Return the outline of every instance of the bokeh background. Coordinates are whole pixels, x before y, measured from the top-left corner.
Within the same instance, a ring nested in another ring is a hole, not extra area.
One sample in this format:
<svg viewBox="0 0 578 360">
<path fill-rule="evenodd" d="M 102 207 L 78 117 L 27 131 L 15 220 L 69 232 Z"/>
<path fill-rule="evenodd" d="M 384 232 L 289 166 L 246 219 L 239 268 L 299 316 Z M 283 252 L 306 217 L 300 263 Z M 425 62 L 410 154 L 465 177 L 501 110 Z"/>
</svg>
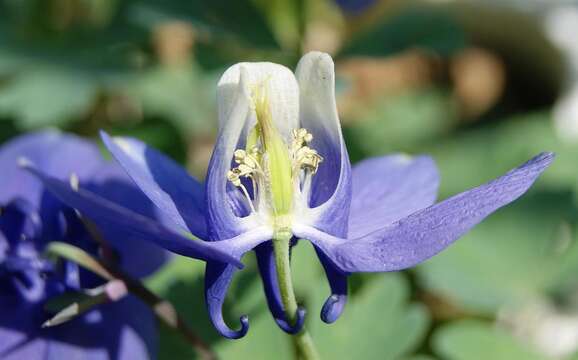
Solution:
<svg viewBox="0 0 578 360">
<path fill-rule="evenodd" d="M 202 179 L 216 135 L 215 85 L 224 68 L 239 61 L 268 60 L 294 67 L 301 54 L 312 49 L 332 53 L 336 62 L 339 111 L 352 161 L 393 152 L 433 155 L 441 170 L 441 199 L 497 176 L 545 149 L 559 154 L 554 164 L 523 199 L 496 213 L 444 253 L 411 270 L 398 273 L 351 276 L 351 299 L 342 318 L 330 327 L 318 319 L 319 309 L 330 290 L 310 244 L 302 242 L 295 248 L 293 258 L 294 281 L 300 301 L 308 308 L 308 324 L 324 358 L 485 360 L 490 359 L 578 359 L 578 249 L 576 227 L 578 220 L 578 4 L 559 0 L 439 0 L 433 1 L 349 0 L 0 0 L 0 142 L 30 131 L 52 126 L 97 140 L 98 129 L 142 139 L 176 159 Z M 246 339 L 231 341 L 219 337 L 208 321 L 202 293 L 203 266 L 199 262 L 177 257 L 147 281 L 153 290 L 172 301 L 189 323 L 225 359 L 290 359 L 293 351 L 286 335 L 277 328 L 268 311 L 252 254 L 245 258 L 247 267 L 235 280 L 224 311 L 233 327 L 241 314 L 249 313 L 251 328 Z M 180 336 L 162 327 L 159 359 L 192 359 L 196 354 Z"/>
</svg>

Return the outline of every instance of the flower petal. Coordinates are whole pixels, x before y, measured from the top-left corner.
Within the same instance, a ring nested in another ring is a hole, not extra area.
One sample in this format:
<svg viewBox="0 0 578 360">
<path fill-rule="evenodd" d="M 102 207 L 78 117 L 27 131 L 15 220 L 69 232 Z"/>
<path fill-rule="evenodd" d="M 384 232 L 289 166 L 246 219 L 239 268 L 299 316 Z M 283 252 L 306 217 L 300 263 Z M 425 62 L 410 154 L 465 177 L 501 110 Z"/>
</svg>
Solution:
<svg viewBox="0 0 578 360">
<path fill-rule="evenodd" d="M 331 290 L 331 295 L 326 300 L 322 308 L 320 316 L 323 322 L 330 324 L 336 321 L 341 315 L 344 309 L 348 299 L 348 275 L 337 268 L 332 262 L 319 248 L 315 247 L 316 252 L 324 268 Z"/>
<path fill-rule="evenodd" d="M 0 203 L 6 203 L 15 198 L 22 198 L 31 202 L 35 207 L 39 208 L 43 190 L 39 181 L 18 166 L 18 159 L 25 157 L 34 163 L 47 174 L 62 179 L 67 178 L 73 172 L 82 179 L 90 175 L 103 161 L 102 157 L 97 147 L 91 142 L 73 135 L 63 134 L 57 131 L 50 130 L 24 135 L 16 138 L 7 143 L 0 148 L 0 166 L 3 172 L 0 178 Z"/>
<path fill-rule="evenodd" d="M 47 294 L 46 280 L 42 273 L 51 269 L 51 265 L 41 260 L 38 255 L 42 250 L 41 238 L 42 230 L 42 223 L 38 213 L 26 199 L 18 198 L 2 206 L 0 217 L 0 267 L 8 271 L 7 275 L 0 270 L 0 296 L 5 296 L 15 292 L 20 297 L 21 301 L 33 303 L 42 300 Z M 16 272 L 19 276 L 8 276 L 12 272 Z M 1 284 L 11 284 L 7 288 Z"/>
<path fill-rule="evenodd" d="M 248 251 L 253 249 L 260 244 L 272 239 L 273 235 L 273 230 L 271 226 L 266 225 L 262 225 L 229 239 L 213 241 L 210 244 L 211 247 L 240 260 L 243 255 Z"/>
<path fill-rule="evenodd" d="M 309 130 L 313 135 L 312 147 L 317 150 L 324 159 L 313 179 L 311 193 L 310 206 L 315 207 L 304 214 L 299 221 L 313 226 L 335 236 L 346 238 L 351 197 L 351 165 L 341 130 L 335 98 L 335 75 L 333 61 L 329 55 L 321 52 L 311 52 L 302 57 L 297 67 L 296 75 L 300 88 L 300 120 L 301 126 Z M 321 252 L 317 251 L 319 259 L 323 266 L 331 288 L 332 293 L 324 304 L 321 315 L 323 321 L 330 323 L 336 320 L 340 315 L 347 300 L 347 275 L 341 273 Z"/>
<path fill-rule="evenodd" d="M 299 87 L 292 71 L 286 67 L 278 64 L 267 62 L 246 62 L 236 64 L 228 68 L 219 80 L 217 91 L 219 128 L 221 132 L 227 127 L 235 126 L 231 122 L 238 120 L 234 116 L 235 103 L 240 95 L 251 97 L 253 89 L 260 85 L 264 86 L 269 104 L 272 119 L 278 131 L 289 141 L 291 140 L 291 131 L 299 126 Z M 245 118 L 249 123 L 243 124 L 245 132 L 255 125 L 256 118 Z"/>
<path fill-rule="evenodd" d="M 0 231 L 0 263 L 1 263 L 5 260 L 7 253 L 9 249 L 9 241 L 2 231 Z"/>
<path fill-rule="evenodd" d="M 53 360 L 76 358 L 100 360 L 101 359 L 120 359 L 133 358 L 138 359 L 155 358 L 157 351 L 157 338 L 156 319 L 148 307 L 132 295 L 117 302 L 102 305 L 82 317 L 65 324 L 43 330 L 50 342 L 44 357 Z"/>
<path fill-rule="evenodd" d="M 207 216 L 210 227 L 209 239 L 216 240 L 235 236 L 245 230 L 241 218 L 237 217 L 230 206 L 223 206 L 230 203 L 228 187 L 232 186 L 226 180 L 226 175 L 231 165 L 232 157 L 250 112 L 249 98 L 245 91 L 245 84 L 222 84 L 219 88 L 218 94 L 223 93 L 227 95 L 218 95 L 218 97 L 224 96 L 231 101 L 228 108 L 223 104 L 219 108 L 220 130 L 209 165 L 205 184 L 207 196 Z M 243 82 L 242 77 L 239 82 Z M 232 91 L 236 88 L 237 92 Z"/>
<path fill-rule="evenodd" d="M 40 328 L 46 317 L 42 304 L 23 304 L 16 299 L 4 297 L 0 303 L 2 314 L 0 318 L 0 358 L 7 360 L 28 359 L 56 360 L 65 359 L 102 359 L 155 358 L 157 350 L 157 335 L 155 318 L 147 306 L 132 296 L 118 302 L 106 304 L 64 324 L 54 327 Z"/>
<path fill-rule="evenodd" d="M 37 305 L 24 302 L 17 297 L 4 296 L 0 301 L 0 307 L 2 316 L 0 316 L 0 358 L 12 360 L 19 359 L 31 359 L 42 358 L 47 348 L 47 341 L 39 336 L 42 322 L 42 316 Z"/>
<path fill-rule="evenodd" d="M 335 97 L 335 77 L 333 61 L 329 55 L 319 52 L 311 52 L 302 57 L 297 67 L 296 74 L 300 89 L 300 120 L 301 126 L 309 130 L 313 136 L 311 147 L 317 150 L 324 159 L 313 179 L 310 203 L 311 207 L 317 207 L 314 226 L 321 226 L 333 230 L 333 235 L 344 236 L 339 234 L 346 232 L 351 192 L 351 166 L 341 131 Z"/>
<path fill-rule="evenodd" d="M 233 266 L 221 263 L 213 262 L 207 262 L 205 276 L 205 298 L 210 318 L 214 326 L 221 335 L 230 339 L 238 339 L 243 337 L 247 334 L 249 327 L 248 316 L 244 315 L 240 317 L 241 329 L 237 330 L 232 330 L 225 322 L 223 318 L 222 309 L 225 298 L 233 276 L 236 270 Z"/>
<path fill-rule="evenodd" d="M 296 225 L 293 230 L 296 236 L 309 239 L 326 254 L 337 267 L 346 272 L 362 272 L 395 271 L 408 268 L 426 260 L 444 249 L 497 209 L 513 201 L 525 193 L 537 178 L 550 164 L 554 157 L 554 153 L 542 153 L 519 167 L 496 179 L 480 186 L 454 196 L 432 206 L 428 207 L 383 228 L 356 239 L 340 239 L 308 226 Z"/>
<path fill-rule="evenodd" d="M 74 190 L 66 183 L 44 174 L 30 164 L 24 164 L 28 170 L 43 182 L 44 186 L 63 202 L 69 206 L 76 209 L 89 218 L 97 222 L 106 223 L 119 227 L 138 240 L 151 241 L 168 250 L 181 255 L 206 260 L 213 260 L 231 263 L 242 268 L 240 261 L 232 256 L 217 249 L 208 242 L 196 241 L 167 228 L 155 221 L 116 204 L 83 189 Z"/>
<path fill-rule="evenodd" d="M 219 333 L 225 337 L 233 339 L 237 339 L 246 335 L 249 326 L 248 321 L 248 317 L 244 314 L 240 319 L 241 325 L 241 329 L 236 331 L 229 328 L 223 319 L 222 310 L 223 304 L 232 278 L 236 270 L 233 266 L 220 262 L 208 261 L 206 266 L 205 285 L 205 295 L 206 303 L 211 321 Z M 230 255 L 239 261 L 246 252 L 254 248 L 260 244 L 272 238 L 273 234 L 271 227 L 267 226 L 262 226 L 255 229 L 248 231 L 230 239 L 224 240 L 216 240 L 209 243 L 216 249 L 221 249 L 221 251 Z"/>
<path fill-rule="evenodd" d="M 173 220 L 175 224 L 199 237 L 206 238 L 207 233 L 206 228 L 204 198 L 204 190 L 202 184 L 187 173 L 183 168 L 167 157 L 144 143 L 135 139 L 120 137 L 111 138 L 107 133 L 101 132 L 102 140 L 108 149 L 137 185 L 151 200 L 157 206 Z"/>
<path fill-rule="evenodd" d="M 255 250 L 259 269 L 262 280 L 265 293 L 267 300 L 268 306 L 278 326 L 284 331 L 290 334 L 295 334 L 302 330 L 305 320 L 306 310 L 299 306 L 296 316 L 295 324 L 291 325 L 287 320 L 285 310 L 281 298 L 276 271 L 276 268 L 273 249 L 271 242 L 260 244 Z"/>
<path fill-rule="evenodd" d="M 40 238 L 42 231 L 42 222 L 36 208 L 28 201 L 22 198 L 18 198 L 6 204 L 1 204 L 0 231 L 6 239 L 8 245 L 17 246 L 23 243 L 23 239 L 31 240 Z M 30 240 L 29 242 L 36 250 L 42 244 L 36 244 Z M 3 248 L 0 245 L 0 250 Z M 2 259 L 1 254 L 0 259 Z"/>
<path fill-rule="evenodd" d="M 298 126 L 298 89 L 295 78 L 290 70 L 280 65 L 269 63 L 241 63 L 231 67 L 224 73 L 219 82 L 217 92 L 219 111 L 219 133 L 208 170 L 206 182 L 207 204 L 207 214 L 211 227 L 209 236 L 211 240 L 216 240 L 233 237 L 246 230 L 254 224 L 250 216 L 242 218 L 237 216 L 229 206 L 222 206 L 232 202 L 229 195 L 233 189 L 231 184 L 227 181 L 226 174 L 231 167 L 234 151 L 245 146 L 246 138 L 256 121 L 251 99 L 251 88 L 263 82 L 268 85 L 268 96 L 273 120 L 279 131 L 289 139 L 291 129 Z"/>
<path fill-rule="evenodd" d="M 90 179 L 84 188 L 108 200 L 148 218 L 155 219 L 167 227 L 174 226 L 171 220 L 163 218 L 162 213 L 134 183 L 117 163 L 108 162 L 92 175 Z M 104 237 L 116 250 L 119 255 L 119 267 L 133 277 L 140 278 L 150 275 L 157 270 L 170 259 L 170 253 L 151 242 L 144 242 L 133 237 L 121 227 L 103 223 L 95 222 Z M 136 248 L 140 249 L 134 252 Z"/>
<path fill-rule="evenodd" d="M 382 228 L 386 225 L 400 219 L 435 203 L 439 182 L 439 175 L 434 161 L 431 157 L 425 156 L 412 157 L 402 154 L 392 155 L 367 159 L 355 165 L 352 170 L 352 198 L 349 222 L 348 238 L 356 238 Z"/>
</svg>

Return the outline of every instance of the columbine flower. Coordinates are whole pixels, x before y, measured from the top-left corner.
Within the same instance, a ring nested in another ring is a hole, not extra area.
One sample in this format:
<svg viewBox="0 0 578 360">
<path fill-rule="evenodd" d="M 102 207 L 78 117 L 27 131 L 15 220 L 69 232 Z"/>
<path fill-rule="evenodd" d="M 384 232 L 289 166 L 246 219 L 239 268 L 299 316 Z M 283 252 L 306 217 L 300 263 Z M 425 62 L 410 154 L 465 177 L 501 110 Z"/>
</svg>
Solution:
<svg viewBox="0 0 578 360">
<path fill-rule="evenodd" d="M 0 178 L 0 358 L 4 359 L 145 358 L 154 357 L 156 350 L 156 323 L 152 312 L 142 303 L 131 296 L 124 297 L 126 289 L 119 281 L 105 284 L 105 294 L 112 297 L 123 297 L 114 303 L 104 305 L 57 327 L 40 328 L 51 315 L 45 310 L 46 302 L 67 292 L 77 292 L 87 288 L 95 288 L 105 283 L 100 279 L 70 262 L 56 263 L 41 255 L 50 241 L 60 241 L 70 243 L 96 255 L 102 248 L 91 238 L 73 209 L 67 207 L 44 190 L 42 183 L 18 166 L 18 159 L 26 159 L 48 174 L 64 179 L 70 176 L 102 196 L 124 203 L 136 211 L 150 214 L 154 207 L 135 187 L 116 164 L 103 162 L 97 146 L 79 138 L 54 132 L 41 132 L 19 137 L 0 148 L 0 165 L 4 174 Z M 149 244 L 139 245 L 139 252 L 134 251 L 135 243 L 126 238 L 120 228 L 101 227 L 102 233 L 109 240 L 113 257 L 125 271 L 134 276 L 146 276 L 165 262 L 165 253 L 155 246 Z"/>
<path fill-rule="evenodd" d="M 321 316 L 328 323 L 335 321 L 343 310 L 347 296 L 347 276 L 354 272 L 379 272 L 400 270 L 416 265 L 444 249 L 492 212 L 521 196 L 552 161 L 553 153 L 543 153 L 497 179 L 434 205 L 439 177 L 434 163 L 429 157 L 387 156 L 365 160 L 352 169 L 342 136 L 335 103 L 333 62 L 329 55 L 313 51 L 302 58 L 295 73 L 280 65 L 269 63 L 239 63 L 225 72 L 218 84 L 219 134 L 204 187 L 173 162 L 135 139 L 103 137 L 106 146 L 147 196 L 172 219 L 174 231 L 152 224 L 116 205 L 105 201 L 82 189 L 75 191 L 65 184 L 37 172 L 49 188 L 65 202 L 87 216 L 129 226 L 142 236 L 180 254 L 206 259 L 206 299 L 210 316 L 219 332 L 228 338 L 239 338 L 248 331 L 248 319 L 242 316 L 240 330 L 232 330 L 224 323 L 221 311 L 227 289 L 238 263 L 222 258 L 208 258 L 208 252 L 220 250 L 225 251 L 238 261 L 245 252 L 255 249 L 270 310 L 281 328 L 290 333 L 298 331 L 303 322 L 304 311 L 299 309 L 293 322 L 287 320 L 278 282 L 279 263 L 298 239 L 307 239 L 313 243 L 329 280 L 332 293 L 324 305 Z M 203 255 L 191 247 L 205 244 Z M 207 241 L 194 240 L 193 236 Z"/>
</svg>

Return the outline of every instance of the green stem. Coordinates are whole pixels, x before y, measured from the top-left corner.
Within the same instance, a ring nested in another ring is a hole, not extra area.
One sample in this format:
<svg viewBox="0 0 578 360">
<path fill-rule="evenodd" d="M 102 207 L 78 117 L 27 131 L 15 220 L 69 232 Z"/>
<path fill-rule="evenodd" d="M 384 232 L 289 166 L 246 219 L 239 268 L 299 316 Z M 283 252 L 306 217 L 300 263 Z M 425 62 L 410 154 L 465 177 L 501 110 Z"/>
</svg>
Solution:
<svg viewBox="0 0 578 360">
<path fill-rule="evenodd" d="M 279 229 L 274 233 L 273 243 L 275 258 L 277 276 L 280 290 L 281 297 L 286 313 L 287 318 L 290 323 L 294 324 L 296 320 L 296 315 L 298 308 L 291 277 L 290 262 L 290 255 L 289 251 L 292 234 L 288 229 Z M 304 360 L 319 360 L 320 358 L 312 339 L 304 326 L 301 331 L 293 336 L 293 341 L 296 348 L 298 357 Z"/>
</svg>

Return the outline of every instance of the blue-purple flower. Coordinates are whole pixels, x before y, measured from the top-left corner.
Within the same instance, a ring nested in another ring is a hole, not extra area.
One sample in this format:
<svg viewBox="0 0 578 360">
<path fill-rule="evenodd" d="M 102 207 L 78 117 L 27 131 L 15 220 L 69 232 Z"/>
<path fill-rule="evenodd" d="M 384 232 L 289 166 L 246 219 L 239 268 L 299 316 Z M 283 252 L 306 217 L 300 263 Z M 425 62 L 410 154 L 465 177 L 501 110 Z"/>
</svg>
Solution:
<svg viewBox="0 0 578 360">
<path fill-rule="evenodd" d="M 270 310 L 281 328 L 290 333 L 298 332 L 303 323 L 304 311 L 300 308 L 291 321 L 287 317 L 281 292 L 278 259 L 302 238 L 311 241 L 326 272 L 332 292 L 323 307 L 321 317 L 327 324 L 335 321 L 343 311 L 347 298 L 347 278 L 353 272 L 381 272 L 403 270 L 424 261 L 447 247 L 491 213 L 521 196 L 553 159 L 553 153 L 543 153 L 494 180 L 435 204 L 439 177 L 433 160 L 426 156 L 393 155 L 368 159 L 351 168 L 337 113 L 334 89 L 335 78 L 333 61 L 327 54 L 313 52 L 305 55 L 298 64 L 295 74 L 284 66 L 270 63 L 242 63 L 234 65 L 225 72 L 218 84 L 219 133 L 204 185 L 190 176 L 171 160 L 136 139 L 103 137 L 104 144 L 140 188 L 171 221 L 171 225 L 155 223 L 81 188 L 77 190 L 40 172 L 35 172 L 60 199 L 90 218 L 115 223 L 174 252 L 206 260 L 206 300 L 210 316 L 217 330 L 228 338 L 244 337 L 248 329 L 248 317 L 241 317 L 241 328 L 233 331 L 223 320 L 222 307 L 228 287 L 243 255 L 250 250 L 255 250 Z"/>
<path fill-rule="evenodd" d="M 354 15 L 358 15 L 369 8 L 377 2 L 377 0 L 335 0 L 335 3 L 346 13 Z"/>
<path fill-rule="evenodd" d="M 0 178 L 0 359 L 108 359 L 153 358 L 156 352 L 156 323 L 153 314 L 144 303 L 131 296 L 124 297 L 116 302 L 105 304 L 67 323 L 55 327 L 41 328 L 42 324 L 52 315 L 44 309 L 49 301 L 64 294 L 95 288 L 104 284 L 103 280 L 71 262 L 56 262 L 42 255 L 48 243 L 54 241 L 65 242 L 81 248 L 95 256 L 101 256 L 102 247 L 92 238 L 74 210 L 64 205 L 45 190 L 41 182 L 29 173 L 18 166 L 18 161 L 25 159 L 44 172 L 61 179 L 73 179 L 101 196 L 120 202 L 137 212 L 154 216 L 154 207 L 130 181 L 117 164 L 104 161 L 97 147 L 86 140 L 52 131 L 46 131 L 18 137 L 0 148 L 0 166 L 3 172 Z M 166 253 L 152 244 L 136 244 L 118 227 L 113 228 L 97 224 L 108 244 L 111 258 L 105 260 L 116 264 L 135 277 L 149 275 L 166 261 Z M 107 290 L 120 289 L 117 283 L 109 283 Z M 137 245 L 140 251 L 133 251 Z"/>
</svg>

